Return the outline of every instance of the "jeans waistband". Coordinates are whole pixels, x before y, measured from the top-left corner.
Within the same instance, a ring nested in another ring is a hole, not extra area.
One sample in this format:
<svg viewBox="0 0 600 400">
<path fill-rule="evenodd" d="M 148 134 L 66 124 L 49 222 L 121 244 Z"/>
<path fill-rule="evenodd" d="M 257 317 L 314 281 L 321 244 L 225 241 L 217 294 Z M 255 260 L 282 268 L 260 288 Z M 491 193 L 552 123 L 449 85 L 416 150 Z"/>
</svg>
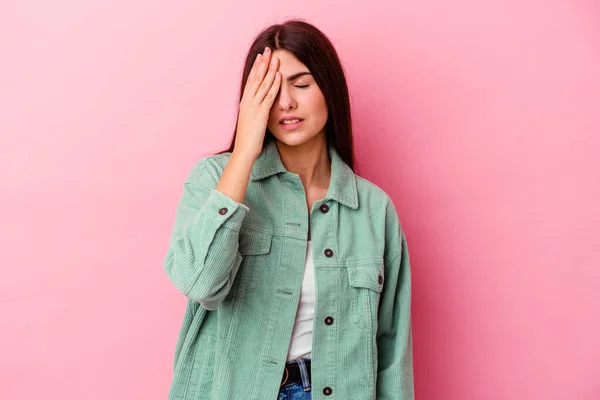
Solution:
<svg viewBox="0 0 600 400">
<path fill-rule="evenodd" d="M 311 384 L 310 379 L 308 373 L 306 362 L 308 361 L 310 365 L 310 358 L 297 358 L 286 363 L 286 367 L 293 367 L 297 365 L 299 369 L 301 377 L 303 389 L 305 391 L 311 391 Z"/>
</svg>

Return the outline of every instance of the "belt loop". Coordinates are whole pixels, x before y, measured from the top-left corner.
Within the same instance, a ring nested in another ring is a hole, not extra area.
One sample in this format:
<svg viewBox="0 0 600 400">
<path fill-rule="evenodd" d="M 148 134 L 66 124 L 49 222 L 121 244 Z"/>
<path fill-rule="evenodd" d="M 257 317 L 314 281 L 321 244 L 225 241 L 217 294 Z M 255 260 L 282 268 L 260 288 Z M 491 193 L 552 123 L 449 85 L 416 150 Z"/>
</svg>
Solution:
<svg viewBox="0 0 600 400">
<path fill-rule="evenodd" d="M 308 376 L 308 373 L 306 365 L 304 359 L 300 358 L 297 359 L 297 360 L 299 367 L 302 380 L 303 388 L 304 392 L 312 390 L 311 389 L 311 383 Z"/>
</svg>

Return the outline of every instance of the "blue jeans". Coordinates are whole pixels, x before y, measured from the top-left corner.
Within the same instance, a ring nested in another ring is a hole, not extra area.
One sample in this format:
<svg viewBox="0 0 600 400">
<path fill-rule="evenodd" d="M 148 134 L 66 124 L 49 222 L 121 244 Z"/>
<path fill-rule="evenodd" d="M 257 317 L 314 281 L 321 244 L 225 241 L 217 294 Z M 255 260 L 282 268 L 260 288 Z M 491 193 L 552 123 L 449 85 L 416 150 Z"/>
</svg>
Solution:
<svg viewBox="0 0 600 400">
<path fill-rule="evenodd" d="M 299 358 L 289 363 L 295 363 L 299 364 L 302 378 L 302 382 L 292 383 L 286 384 L 282 387 L 280 389 L 278 400 L 311 400 L 311 383 L 309 379 L 306 367 L 303 358 Z"/>
</svg>

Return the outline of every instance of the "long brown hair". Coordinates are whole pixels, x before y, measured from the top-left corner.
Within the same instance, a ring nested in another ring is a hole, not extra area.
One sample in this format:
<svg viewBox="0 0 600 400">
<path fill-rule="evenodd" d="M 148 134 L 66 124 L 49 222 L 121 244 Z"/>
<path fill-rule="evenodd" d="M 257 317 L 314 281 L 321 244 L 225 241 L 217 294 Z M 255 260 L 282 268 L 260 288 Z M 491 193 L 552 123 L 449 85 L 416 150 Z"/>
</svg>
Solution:
<svg viewBox="0 0 600 400">
<path fill-rule="evenodd" d="M 282 49 L 289 51 L 300 61 L 307 66 L 324 96 L 328 109 L 328 119 L 325 126 L 327 144 L 333 146 L 344 161 L 354 171 L 355 171 L 351 111 L 347 84 L 344 72 L 336 51 L 328 37 L 313 25 L 301 19 L 291 19 L 281 24 L 277 24 L 267 27 L 258 34 L 251 45 L 246 58 L 240 90 L 238 105 L 241 101 L 245 86 L 255 58 L 260 53 L 268 46 L 273 50 Z M 222 152 L 233 152 L 237 130 L 237 123 L 228 149 Z M 267 140 L 274 137 L 267 127 L 263 148 Z"/>
</svg>

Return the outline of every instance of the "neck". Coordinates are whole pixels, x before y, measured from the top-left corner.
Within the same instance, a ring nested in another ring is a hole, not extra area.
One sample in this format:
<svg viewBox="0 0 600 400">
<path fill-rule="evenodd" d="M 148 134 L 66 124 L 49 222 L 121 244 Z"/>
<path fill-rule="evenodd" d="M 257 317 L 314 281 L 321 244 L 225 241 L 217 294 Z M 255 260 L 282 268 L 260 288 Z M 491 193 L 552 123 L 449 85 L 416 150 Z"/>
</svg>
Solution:
<svg viewBox="0 0 600 400">
<path fill-rule="evenodd" d="M 305 188 L 310 188 L 314 187 L 327 188 L 329 184 L 331 172 L 331 163 L 324 134 L 316 136 L 313 140 L 298 146 L 288 146 L 277 140 L 277 144 L 281 160 L 287 171 L 298 174 Z"/>
</svg>

